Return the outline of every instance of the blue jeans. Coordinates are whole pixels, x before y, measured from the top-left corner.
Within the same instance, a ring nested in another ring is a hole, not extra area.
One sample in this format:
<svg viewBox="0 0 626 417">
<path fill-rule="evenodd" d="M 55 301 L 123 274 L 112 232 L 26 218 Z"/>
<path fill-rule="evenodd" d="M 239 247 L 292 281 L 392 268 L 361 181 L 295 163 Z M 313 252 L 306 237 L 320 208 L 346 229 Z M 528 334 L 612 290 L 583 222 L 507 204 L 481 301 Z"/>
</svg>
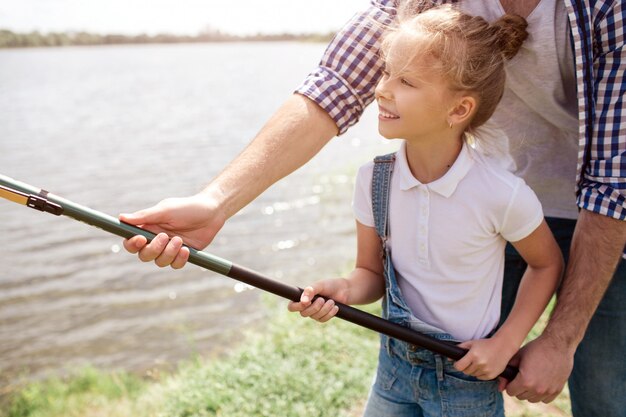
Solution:
<svg viewBox="0 0 626 417">
<path fill-rule="evenodd" d="M 612 281 L 590 323 L 583 340 L 576 351 L 573 370 L 569 382 L 573 417 L 626 417 L 626 263 L 622 260 L 618 266 Z M 503 286 L 502 313 L 501 323 L 506 317 L 512 308 L 519 283 L 526 267 L 525 262 L 511 245 L 507 245 L 506 254 L 505 274 Z M 546 218 L 547 222 L 556 238 L 567 262 L 570 246 L 575 225 L 575 220 Z"/>
<path fill-rule="evenodd" d="M 454 369 L 452 360 L 394 339 L 385 339 L 379 354 L 379 363 L 376 378 L 370 394 L 363 417 L 380 417 L 384 416 L 403 417 L 493 417 L 504 416 L 503 400 L 502 395 L 497 389 L 497 381 L 481 381 Z"/>
</svg>

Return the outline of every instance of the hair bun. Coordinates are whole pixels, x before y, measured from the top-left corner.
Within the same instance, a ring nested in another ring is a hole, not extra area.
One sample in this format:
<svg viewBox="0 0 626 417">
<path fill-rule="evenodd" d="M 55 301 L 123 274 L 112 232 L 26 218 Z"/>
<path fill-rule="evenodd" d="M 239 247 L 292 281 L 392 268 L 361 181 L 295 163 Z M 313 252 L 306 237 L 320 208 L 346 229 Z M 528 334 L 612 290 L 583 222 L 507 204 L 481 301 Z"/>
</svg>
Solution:
<svg viewBox="0 0 626 417">
<path fill-rule="evenodd" d="M 492 24 L 492 26 L 496 32 L 496 40 L 497 44 L 506 60 L 510 60 L 517 54 L 528 35 L 526 29 L 528 25 L 527 21 L 522 16 L 510 14 L 506 14 Z"/>
</svg>

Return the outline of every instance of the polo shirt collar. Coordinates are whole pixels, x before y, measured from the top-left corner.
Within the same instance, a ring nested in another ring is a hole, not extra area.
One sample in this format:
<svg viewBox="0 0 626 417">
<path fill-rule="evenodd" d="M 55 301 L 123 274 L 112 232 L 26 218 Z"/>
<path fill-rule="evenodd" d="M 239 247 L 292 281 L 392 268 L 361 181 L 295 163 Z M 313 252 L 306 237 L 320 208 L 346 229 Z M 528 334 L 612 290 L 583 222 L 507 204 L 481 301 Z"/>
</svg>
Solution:
<svg viewBox="0 0 626 417">
<path fill-rule="evenodd" d="M 467 174 L 471 168 L 474 162 L 469 150 L 466 142 L 464 141 L 461 151 L 452 166 L 444 176 L 432 182 L 425 185 L 431 190 L 446 198 L 451 196 L 460 182 Z M 408 165 L 406 154 L 406 142 L 403 142 L 397 154 L 396 169 L 399 176 L 399 183 L 401 190 L 405 191 L 417 186 L 424 185 L 413 176 Z"/>
</svg>

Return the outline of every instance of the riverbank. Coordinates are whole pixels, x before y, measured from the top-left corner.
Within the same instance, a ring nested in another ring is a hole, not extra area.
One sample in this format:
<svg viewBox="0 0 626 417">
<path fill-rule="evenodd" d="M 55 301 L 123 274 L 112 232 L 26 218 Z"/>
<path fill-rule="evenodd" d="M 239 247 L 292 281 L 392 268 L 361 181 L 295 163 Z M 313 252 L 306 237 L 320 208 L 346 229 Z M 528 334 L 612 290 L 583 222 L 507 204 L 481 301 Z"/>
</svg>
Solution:
<svg viewBox="0 0 626 417">
<path fill-rule="evenodd" d="M 107 373 L 88 367 L 79 371 L 71 378 L 65 380 L 53 379 L 18 387 L 4 396 L 0 405 L 0 417 L 94 417 L 105 416 L 128 417 L 196 417 L 220 416 L 237 417 L 354 417 L 359 416 L 367 395 L 377 361 L 378 336 L 373 332 L 340 320 L 335 320 L 323 325 L 286 312 L 284 302 L 268 297 L 266 301 L 273 318 L 262 328 L 248 333 L 232 351 L 208 358 L 200 358 L 182 363 L 175 372 L 166 375 L 155 371 L 139 376 L 123 372 Z M 506 404 L 508 417 L 555 416 L 569 416 L 567 393 L 563 393 L 553 404 L 528 404 L 508 398 Z M 369 312 L 378 314 L 378 305 L 364 307 Z"/>
</svg>

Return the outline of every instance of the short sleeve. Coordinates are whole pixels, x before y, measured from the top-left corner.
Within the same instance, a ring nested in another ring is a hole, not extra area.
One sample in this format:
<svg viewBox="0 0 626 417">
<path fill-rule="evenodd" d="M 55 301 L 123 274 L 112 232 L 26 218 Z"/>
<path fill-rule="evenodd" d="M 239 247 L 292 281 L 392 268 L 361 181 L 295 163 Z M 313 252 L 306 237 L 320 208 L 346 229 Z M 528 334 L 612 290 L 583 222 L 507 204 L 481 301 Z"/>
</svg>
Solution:
<svg viewBox="0 0 626 417">
<path fill-rule="evenodd" d="M 508 242 L 515 242 L 523 239 L 530 235 L 542 222 L 544 218 L 542 207 L 538 198 L 529 186 L 520 178 L 518 178 L 510 201 L 504 217 L 500 233 Z"/>
<path fill-rule="evenodd" d="M 352 205 L 354 214 L 357 221 L 366 226 L 375 227 L 371 199 L 371 186 L 374 162 L 370 162 L 359 169 L 356 180 Z"/>
</svg>

